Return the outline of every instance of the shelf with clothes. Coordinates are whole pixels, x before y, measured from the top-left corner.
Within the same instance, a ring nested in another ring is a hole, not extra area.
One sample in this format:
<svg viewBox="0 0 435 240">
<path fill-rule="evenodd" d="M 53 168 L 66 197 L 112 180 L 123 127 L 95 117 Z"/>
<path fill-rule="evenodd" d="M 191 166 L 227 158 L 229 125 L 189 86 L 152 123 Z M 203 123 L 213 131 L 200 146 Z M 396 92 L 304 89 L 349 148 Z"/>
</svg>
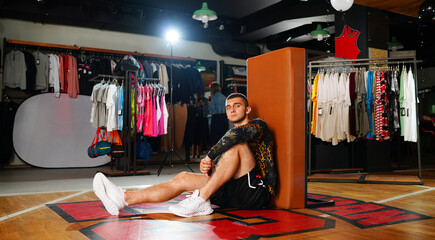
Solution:
<svg viewBox="0 0 435 240">
<path fill-rule="evenodd" d="M 385 142 L 404 135 L 404 141 L 415 142 L 417 146 L 417 162 L 419 170 L 419 176 L 421 180 L 421 163 L 419 150 L 420 146 L 419 138 L 417 129 L 418 113 L 416 97 L 417 86 L 416 77 L 417 64 L 422 62 L 413 58 L 384 58 L 382 59 L 352 59 L 346 60 L 312 61 L 308 63 L 307 100 L 308 106 L 307 116 L 308 133 L 308 164 L 307 168 L 309 177 L 311 175 L 313 148 L 312 136 L 315 136 L 323 141 L 330 142 L 335 145 L 342 141 L 352 143 L 358 136 L 362 139 L 374 139 Z M 354 148 L 358 145 L 350 144 L 349 149 L 350 165 L 354 164 L 355 158 Z M 347 114 L 347 118 L 343 119 L 343 124 L 326 124 L 334 119 L 340 119 Z M 401 121 L 399 129 L 399 115 L 405 118 L 406 125 Z M 352 126 L 352 118 L 356 120 L 357 126 Z M 399 74 L 399 65 L 404 71 Z M 400 129 L 407 129 L 405 135 Z M 313 69 L 317 69 L 317 74 L 313 74 Z M 342 131 L 335 127 L 346 128 Z M 407 79 L 403 82 L 404 73 Z M 368 71 L 360 67 L 366 66 Z M 401 90 L 399 97 L 399 81 Z M 406 68 L 407 63 L 412 67 Z M 337 99 L 330 102 L 330 98 Z M 399 101 L 406 99 L 404 103 Z M 335 115 L 339 117 L 328 117 Z M 338 103 L 343 100 L 343 104 Z M 368 87 L 372 90 L 367 91 Z M 366 126 L 361 125 L 364 122 Z M 401 112 L 399 111 L 399 103 Z M 385 153 L 388 151 L 380 151 Z"/>
<path fill-rule="evenodd" d="M 8 39 L 4 38 L 4 50 L 3 52 L 5 61 L 3 75 L 3 86 L 7 87 L 4 91 L 4 93 L 22 91 L 24 95 L 30 97 L 40 93 L 53 92 L 56 97 L 60 97 L 60 93 L 67 93 L 71 98 L 76 98 L 79 91 L 79 82 L 77 74 L 77 60 L 75 57 L 78 51 L 78 46 L 33 42 Z"/>
<path fill-rule="evenodd" d="M 224 61 L 220 61 L 220 67 L 221 71 L 219 84 L 222 86 L 222 93 L 226 96 L 227 96 L 232 93 L 236 90 L 238 92 L 246 95 L 247 93 L 247 88 L 244 86 L 240 86 L 234 87 L 228 86 L 228 84 L 244 82 L 248 81 L 247 80 L 247 70 L 246 66 L 239 65 L 229 64 L 224 63 Z"/>
</svg>

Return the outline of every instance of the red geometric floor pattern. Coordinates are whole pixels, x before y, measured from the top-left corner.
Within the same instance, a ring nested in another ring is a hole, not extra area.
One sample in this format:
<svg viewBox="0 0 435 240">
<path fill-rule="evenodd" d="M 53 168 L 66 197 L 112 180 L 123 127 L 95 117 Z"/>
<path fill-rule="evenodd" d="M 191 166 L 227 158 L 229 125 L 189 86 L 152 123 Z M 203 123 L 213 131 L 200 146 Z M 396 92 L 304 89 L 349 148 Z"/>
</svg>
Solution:
<svg viewBox="0 0 435 240">
<path fill-rule="evenodd" d="M 305 232 L 335 228 L 335 220 L 281 209 L 247 210 L 223 209 L 215 209 L 215 213 L 219 213 L 221 217 L 214 217 L 208 220 L 197 220 L 205 218 L 183 218 L 179 220 L 166 220 L 174 218 L 172 214 L 167 210 L 169 206 L 185 199 L 185 194 L 167 202 L 155 204 L 138 204 L 126 207 L 118 216 L 112 216 L 105 210 L 101 201 L 96 201 L 50 204 L 46 205 L 69 223 L 92 221 L 98 221 L 97 224 L 78 230 L 90 239 L 106 240 L 129 239 L 189 239 L 193 240 L 206 239 L 257 239 L 261 237 L 271 237 L 282 236 Z M 410 211 L 374 203 L 369 203 L 357 200 L 316 194 L 308 194 L 309 198 L 335 201 L 335 206 L 313 209 L 341 219 L 361 228 L 368 228 L 420 220 L 430 219 L 430 217 Z M 162 219 L 162 214 L 169 214 Z"/>
<path fill-rule="evenodd" d="M 315 210 L 322 212 L 350 223 L 358 227 L 363 229 L 375 227 L 395 224 L 407 222 L 431 219 L 432 217 L 406 210 L 385 205 L 357 200 L 346 198 L 315 194 L 308 194 L 307 198 L 320 199 L 327 201 L 331 200 L 335 202 L 335 205 L 330 207 L 324 207 L 316 208 Z"/>
<path fill-rule="evenodd" d="M 129 239 L 190 239 L 194 240 L 205 239 L 257 239 L 261 237 L 268 237 L 281 236 L 304 232 L 335 228 L 335 220 L 322 218 L 310 215 L 279 209 L 249 210 L 235 210 L 215 209 L 215 213 L 219 213 L 221 217 L 214 217 L 209 220 L 197 220 L 205 218 L 183 218 L 179 220 L 165 220 L 174 216 L 167 210 L 169 206 L 185 198 L 182 194 L 173 201 L 155 204 L 139 204 L 126 207 L 119 216 L 110 216 L 100 201 L 77 202 L 46 205 L 69 223 L 89 221 L 100 221 L 95 224 L 79 231 L 90 239 L 104 239 L 108 240 Z M 160 213 L 157 215 L 162 217 L 161 213 L 168 213 L 167 218 L 156 219 L 154 213 Z"/>
</svg>

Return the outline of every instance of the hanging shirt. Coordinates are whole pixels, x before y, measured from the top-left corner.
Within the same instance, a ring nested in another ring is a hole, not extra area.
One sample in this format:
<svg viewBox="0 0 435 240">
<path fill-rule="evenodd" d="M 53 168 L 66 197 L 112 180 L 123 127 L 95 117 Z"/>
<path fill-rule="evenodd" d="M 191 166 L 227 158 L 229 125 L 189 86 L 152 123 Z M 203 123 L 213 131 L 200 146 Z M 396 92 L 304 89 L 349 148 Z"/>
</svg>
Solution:
<svg viewBox="0 0 435 240">
<path fill-rule="evenodd" d="M 391 132 L 395 135 L 400 131 L 399 114 L 399 107 L 398 98 L 400 93 L 398 81 L 397 77 L 398 75 L 398 71 L 393 71 L 392 73 L 391 86 L 391 97 L 390 101 L 392 114 L 390 124 L 390 132 Z"/>
<path fill-rule="evenodd" d="M 39 51 L 37 51 L 32 54 L 35 58 L 36 66 L 37 70 L 36 79 L 35 90 L 42 90 L 43 92 L 47 92 L 48 90 L 48 86 L 49 66 L 49 57 Z"/>
<path fill-rule="evenodd" d="M 107 92 L 108 84 L 103 84 L 96 92 L 96 99 L 98 103 L 97 106 L 97 112 L 98 110 L 97 117 L 98 115 L 97 122 L 97 126 L 100 127 L 105 127 L 107 122 L 106 108 Z"/>
<path fill-rule="evenodd" d="M 373 83 L 373 71 L 369 71 L 367 77 L 367 83 L 366 85 L 368 90 L 366 94 L 366 105 L 369 122 L 370 131 L 367 133 L 366 138 L 375 138 L 374 134 L 373 136 L 373 131 L 374 127 L 372 118 L 374 117 L 373 114 L 373 97 L 371 89 L 374 87 L 372 87 Z"/>
<path fill-rule="evenodd" d="M 5 56 L 4 73 L 3 84 L 8 87 L 12 88 L 16 88 L 18 87 L 23 90 L 26 90 L 26 70 L 27 70 L 25 61 L 25 57 L 23 53 L 19 51 L 12 51 Z"/>
<path fill-rule="evenodd" d="M 157 94 L 156 95 L 156 120 L 157 122 L 156 127 L 157 125 L 156 135 L 161 135 L 160 132 L 160 120 L 162 117 L 161 106 L 160 102 L 161 98 L 162 97 Z"/>
<path fill-rule="evenodd" d="M 339 58 L 340 57 L 346 58 L 349 59 L 356 59 L 361 51 L 358 47 L 357 42 L 358 42 L 358 38 L 361 32 L 357 30 L 355 30 L 345 25 L 342 32 L 339 37 L 335 37 L 335 57 Z"/>
<path fill-rule="evenodd" d="M 67 78 L 68 84 L 68 95 L 72 98 L 77 98 L 77 96 L 79 92 L 79 83 L 78 79 L 77 62 L 76 58 L 72 56 L 68 56 L 69 58 Z"/>
<path fill-rule="evenodd" d="M 117 93 L 117 89 L 116 85 L 112 84 L 110 84 L 107 89 L 106 110 L 107 108 L 107 121 L 106 125 L 108 133 L 109 132 L 115 130 L 117 130 L 117 119 L 116 114 L 117 110 L 116 107 L 117 97 L 118 99 Z"/>
<path fill-rule="evenodd" d="M 117 112 L 118 120 L 118 130 L 122 131 L 123 129 L 124 110 L 124 88 L 122 85 L 118 90 L 119 94 L 117 95 L 119 96 L 118 101 L 118 114 Z"/>
<path fill-rule="evenodd" d="M 137 132 L 141 132 L 143 131 L 144 117 L 145 108 L 144 91 L 144 87 L 140 85 L 137 85 L 137 100 L 136 102 L 138 111 L 137 116 L 136 126 L 137 128 Z"/>
<path fill-rule="evenodd" d="M 156 95 L 157 90 L 155 87 L 154 90 L 152 97 L 152 101 L 153 105 L 152 109 L 153 113 L 152 121 L 153 129 L 152 127 L 153 131 L 152 134 L 149 136 L 153 137 L 157 137 L 158 135 L 157 118 L 157 108 L 156 103 L 157 105 L 156 97 L 157 99 L 157 93 Z"/>
<path fill-rule="evenodd" d="M 26 67 L 26 90 L 32 91 L 35 90 L 36 76 L 37 72 L 35 59 L 32 53 L 25 51 L 23 51 L 25 57 Z"/>
<path fill-rule="evenodd" d="M 337 115 L 337 121 L 336 136 L 340 141 L 344 140 L 348 138 L 349 128 L 348 114 L 350 102 L 348 87 L 348 75 L 345 73 L 341 73 L 340 76 L 338 84 L 338 98 L 339 102 L 336 109 Z"/>
<path fill-rule="evenodd" d="M 399 96 L 400 112 L 400 118 L 401 132 L 401 136 L 404 136 L 404 126 L 406 125 L 405 122 L 404 116 L 406 115 L 404 104 L 404 99 L 406 92 L 407 82 L 408 80 L 407 75 L 407 71 L 405 66 L 402 70 L 402 72 L 400 78 L 400 92 Z"/>
<path fill-rule="evenodd" d="M 356 113 L 355 104 L 356 95 L 355 88 L 356 72 L 351 72 L 349 76 L 349 91 L 351 103 L 349 110 L 349 129 L 350 133 L 352 136 L 356 136 L 356 128 L 355 111 Z"/>
<path fill-rule="evenodd" d="M 406 111 L 406 115 L 403 117 L 406 119 L 406 123 L 404 133 L 404 140 L 407 141 L 413 142 L 417 142 L 417 126 L 416 105 L 415 84 L 414 77 L 412 71 L 411 67 L 407 75 L 408 79 L 407 80 L 407 85 L 406 94 L 404 98 L 404 106 Z"/>
<path fill-rule="evenodd" d="M 325 103 L 326 101 L 324 96 L 325 94 L 324 89 L 325 91 L 324 84 L 324 79 L 326 75 L 326 74 L 323 73 L 319 75 L 317 91 L 317 113 L 316 134 L 315 136 L 320 139 L 322 139 L 323 126 L 324 120 L 323 109 L 326 107 Z"/>
<path fill-rule="evenodd" d="M 59 72 L 59 60 L 58 56 L 53 54 L 49 54 L 49 86 L 54 88 L 54 93 L 55 97 L 60 97 L 60 91 Z"/>
<path fill-rule="evenodd" d="M 359 71 L 358 74 L 358 81 L 356 85 L 356 92 L 357 96 L 356 101 L 356 126 L 357 136 L 355 137 L 362 137 L 366 135 L 370 130 L 368 116 L 366 112 L 366 87 L 364 77 L 365 76 L 363 71 Z"/>
<path fill-rule="evenodd" d="M 168 121 L 169 113 L 168 113 L 165 99 L 165 95 L 163 95 L 162 98 L 162 106 L 163 112 L 164 128 L 164 134 L 167 134 L 168 126 Z"/>
<path fill-rule="evenodd" d="M 62 55 L 58 55 L 59 61 L 59 75 L 60 89 L 62 93 L 65 88 L 65 82 L 64 65 L 64 57 L 63 59 Z"/>
<path fill-rule="evenodd" d="M 162 64 L 160 64 L 159 67 L 159 78 L 160 82 L 165 88 L 165 94 L 169 94 L 169 87 L 168 85 L 169 79 L 167 70 L 166 65 Z"/>
<path fill-rule="evenodd" d="M 316 129 L 317 111 L 317 90 L 319 75 L 319 73 L 317 73 L 315 77 L 314 82 L 312 88 L 311 100 L 312 102 L 312 119 L 311 134 L 316 135 Z"/>
<path fill-rule="evenodd" d="M 153 102 L 153 88 L 149 87 L 148 86 L 145 90 L 146 109 L 145 114 L 145 121 L 143 135 L 147 136 L 151 136 L 152 135 L 154 130 L 153 119 L 153 112 L 154 114 L 153 107 L 154 109 Z"/>
<path fill-rule="evenodd" d="M 349 75 L 348 75 L 343 79 L 345 80 L 344 84 L 345 98 L 345 104 L 344 104 L 342 112 L 343 112 L 343 121 L 347 142 L 351 142 L 355 140 L 356 138 L 355 136 L 351 135 L 349 125 L 349 114 L 347 114 L 351 105 L 350 93 L 349 90 L 350 82 Z"/>
<path fill-rule="evenodd" d="M 98 104 L 99 106 L 99 102 L 97 99 L 98 93 L 100 88 L 102 87 L 103 83 L 99 83 L 95 85 L 94 86 L 90 98 L 92 105 L 90 120 L 90 123 L 91 121 L 93 127 L 96 128 L 98 127 L 98 117 L 99 109 Z"/>
</svg>

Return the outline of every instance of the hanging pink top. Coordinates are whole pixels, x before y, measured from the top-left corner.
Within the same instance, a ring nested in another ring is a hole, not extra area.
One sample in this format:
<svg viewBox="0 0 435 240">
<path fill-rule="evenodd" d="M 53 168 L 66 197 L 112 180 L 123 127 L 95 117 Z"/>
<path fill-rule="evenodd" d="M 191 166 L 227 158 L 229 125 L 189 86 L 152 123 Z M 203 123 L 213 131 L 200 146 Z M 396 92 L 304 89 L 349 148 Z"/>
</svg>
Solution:
<svg viewBox="0 0 435 240">
<path fill-rule="evenodd" d="M 144 87 L 139 85 L 137 87 L 137 106 L 138 110 L 137 117 L 137 125 L 136 123 L 137 128 L 137 132 L 141 132 L 143 131 L 144 117 L 144 109 L 145 105 L 144 96 Z"/>
<path fill-rule="evenodd" d="M 152 97 L 153 101 L 153 123 L 152 121 L 153 125 L 153 134 L 150 136 L 155 137 L 159 136 L 158 135 L 157 120 L 157 110 L 156 101 L 156 97 L 157 97 L 159 96 L 154 96 Z"/>
<path fill-rule="evenodd" d="M 146 103 L 145 119 L 146 121 L 145 123 L 143 135 L 147 136 L 151 136 L 152 135 L 154 130 L 153 119 L 153 107 L 154 109 L 153 102 L 153 88 L 149 87 L 148 87 Z"/>
<path fill-rule="evenodd" d="M 159 135 L 163 135 L 165 134 L 164 127 L 164 114 L 163 107 L 165 107 L 164 104 L 164 96 L 162 96 L 164 95 L 160 96 L 160 104 L 161 118 L 160 116 L 158 127 L 159 125 Z"/>
</svg>

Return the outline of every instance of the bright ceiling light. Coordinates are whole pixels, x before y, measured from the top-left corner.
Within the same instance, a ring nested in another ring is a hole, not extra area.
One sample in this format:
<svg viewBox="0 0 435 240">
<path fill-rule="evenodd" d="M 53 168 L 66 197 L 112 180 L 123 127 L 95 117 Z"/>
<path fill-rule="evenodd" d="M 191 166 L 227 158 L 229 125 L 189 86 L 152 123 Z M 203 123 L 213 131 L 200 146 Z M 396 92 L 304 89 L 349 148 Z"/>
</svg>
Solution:
<svg viewBox="0 0 435 240">
<path fill-rule="evenodd" d="M 178 41 L 179 37 L 179 33 L 175 30 L 170 30 L 168 31 L 167 31 L 165 36 L 168 42 L 170 42 L 172 44 L 176 43 Z"/>
</svg>

